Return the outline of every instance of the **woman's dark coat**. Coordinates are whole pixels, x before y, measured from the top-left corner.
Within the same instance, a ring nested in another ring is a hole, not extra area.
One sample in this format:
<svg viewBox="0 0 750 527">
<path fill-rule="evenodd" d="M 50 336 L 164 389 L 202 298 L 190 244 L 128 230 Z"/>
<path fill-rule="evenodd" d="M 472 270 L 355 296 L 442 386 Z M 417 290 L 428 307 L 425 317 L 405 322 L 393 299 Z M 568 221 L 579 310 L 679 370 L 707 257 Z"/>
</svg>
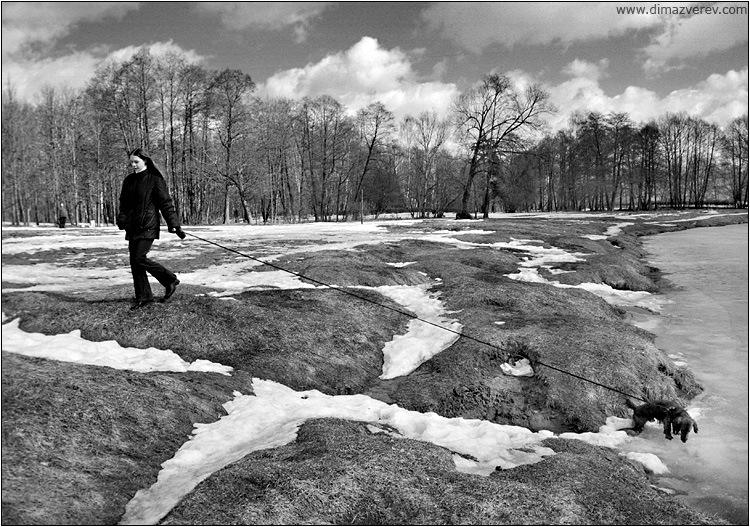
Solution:
<svg viewBox="0 0 750 527">
<path fill-rule="evenodd" d="M 151 170 L 147 169 L 139 173 L 131 173 L 124 180 L 120 197 L 120 204 L 117 222 L 119 228 L 126 231 L 126 240 L 149 239 L 158 239 L 160 222 L 159 211 L 170 229 L 180 227 L 179 220 L 172 200 L 168 192 L 164 178 Z"/>
</svg>

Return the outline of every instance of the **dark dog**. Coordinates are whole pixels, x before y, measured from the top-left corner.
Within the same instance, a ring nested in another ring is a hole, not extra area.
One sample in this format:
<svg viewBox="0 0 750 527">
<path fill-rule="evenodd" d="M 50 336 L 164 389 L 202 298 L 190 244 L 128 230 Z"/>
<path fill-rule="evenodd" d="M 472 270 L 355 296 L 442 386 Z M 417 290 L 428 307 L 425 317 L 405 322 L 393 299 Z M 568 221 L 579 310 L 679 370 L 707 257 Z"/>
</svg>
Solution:
<svg viewBox="0 0 750 527">
<path fill-rule="evenodd" d="M 628 399 L 626 399 L 626 404 L 633 409 L 634 433 L 641 433 L 646 422 L 656 420 L 660 421 L 663 425 L 664 436 L 669 440 L 673 439 L 672 433 L 678 434 L 679 432 L 682 442 L 686 442 L 691 427 L 697 435 L 698 431 L 698 426 L 683 407 L 674 401 L 666 400 L 658 400 L 649 402 L 638 406 Z"/>
<path fill-rule="evenodd" d="M 681 440 L 684 444 L 687 440 L 691 427 L 697 435 L 698 431 L 698 425 L 684 409 L 680 408 L 675 408 L 670 411 L 670 418 L 672 426 L 672 431 L 675 435 L 679 432 Z"/>
</svg>

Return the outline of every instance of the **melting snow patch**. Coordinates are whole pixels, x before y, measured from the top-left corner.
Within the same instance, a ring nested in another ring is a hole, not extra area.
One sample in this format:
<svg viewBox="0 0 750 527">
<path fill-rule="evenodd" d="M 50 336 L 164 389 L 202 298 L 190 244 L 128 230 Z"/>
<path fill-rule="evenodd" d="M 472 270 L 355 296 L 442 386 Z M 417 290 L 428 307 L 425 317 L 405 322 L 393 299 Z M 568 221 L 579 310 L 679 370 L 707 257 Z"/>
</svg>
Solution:
<svg viewBox="0 0 750 527">
<path fill-rule="evenodd" d="M 253 261 L 215 266 L 179 275 L 182 282 L 214 288 L 221 291 L 208 293 L 209 295 L 218 297 L 235 295 L 250 289 L 291 289 L 314 288 L 317 286 L 302 281 L 299 277 L 288 272 L 279 270 L 267 271 L 249 271 L 250 268 L 262 265 Z"/>
<path fill-rule="evenodd" d="M 518 273 L 512 273 L 507 275 L 508 278 L 515 280 L 532 283 L 538 283 L 559 284 L 559 282 L 551 282 L 546 279 L 539 274 L 538 269 L 534 268 L 521 268 Z"/>
<path fill-rule="evenodd" d="M 577 288 L 586 290 L 602 298 L 609 303 L 615 305 L 621 305 L 641 307 L 655 312 L 660 312 L 662 302 L 658 299 L 654 298 L 651 293 L 644 291 L 632 291 L 615 289 L 606 284 L 584 283 L 576 285 L 563 284 L 557 281 L 551 281 L 541 276 L 536 268 L 520 268 L 518 273 L 513 273 L 506 275 L 509 278 L 523 282 L 548 284 L 560 288 Z"/>
<path fill-rule="evenodd" d="M 618 454 L 626 458 L 640 463 L 648 473 L 652 473 L 658 475 L 668 473 L 669 471 L 668 467 L 655 455 L 650 453 L 629 452 L 627 453 Z"/>
<path fill-rule="evenodd" d="M 175 506 L 181 498 L 212 473 L 254 451 L 281 446 L 295 440 L 298 427 L 308 419 L 334 418 L 371 423 L 370 431 L 382 427 L 395 430 L 404 437 L 429 442 L 456 452 L 457 469 L 469 472 L 488 474 L 498 467 L 507 468 L 540 461 L 543 456 L 555 454 L 552 450 L 537 444 L 553 434 L 547 431 L 534 433 L 525 428 L 497 424 L 474 419 L 446 418 L 433 413 L 423 414 L 387 404 L 363 395 L 329 396 L 315 390 L 298 392 L 272 381 L 253 379 L 254 397 L 235 392 L 235 398 L 224 405 L 228 414 L 215 423 L 196 425 L 192 439 L 183 445 L 173 458 L 165 462 L 155 484 L 148 489 L 139 490 L 127 506 L 120 524 L 155 524 Z"/>
<path fill-rule="evenodd" d="M 674 354 L 669 354 L 668 357 L 673 360 L 674 365 L 678 367 L 684 367 L 688 365 L 683 354 L 681 353 L 678 353 Z"/>
<path fill-rule="evenodd" d="M 555 451 L 540 445 L 541 441 L 555 435 L 548 431 L 533 432 L 525 428 L 474 419 L 446 418 L 434 413 L 424 414 L 384 403 L 364 395 L 330 396 L 315 390 L 297 392 L 276 382 L 253 379 L 254 396 L 247 396 L 235 391 L 235 398 L 224 405 L 227 415 L 212 424 L 196 424 L 191 439 L 180 448 L 173 458 L 165 462 L 152 488 L 139 490 L 126 508 L 122 524 L 154 524 L 170 511 L 182 497 L 214 472 L 254 451 L 282 446 L 294 440 L 299 426 L 307 420 L 317 418 L 336 418 L 368 423 L 368 430 L 432 443 L 452 451 L 457 470 L 487 476 L 498 468 L 504 469 L 537 462 Z M 114 341 L 90 342 L 81 338 L 79 329 L 68 334 L 50 336 L 20 331 L 16 319 L 3 325 L 2 348 L 7 351 L 52 359 L 140 371 L 213 371 L 227 375 L 231 368 L 201 360 L 188 364 L 169 350 L 124 348 Z M 563 434 L 559 437 L 581 440 L 598 445 L 614 447 L 630 439 L 621 429 L 631 427 L 632 420 L 610 417 L 597 434 Z M 647 459 L 652 470 L 661 470 L 654 459 Z M 390 292 L 397 297 L 406 293 L 406 289 L 394 289 Z M 427 332 L 422 338 L 432 341 L 435 337 Z M 435 308 L 437 318 L 443 307 Z M 691 410 L 696 418 L 700 411 Z M 431 297 L 429 303 L 440 303 Z"/>
<path fill-rule="evenodd" d="M 514 376 L 519 376 L 530 377 L 534 376 L 534 372 L 532 367 L 528 359 L 524 358 L 516 362 L 514 365 L 508 363 L 504 363 L 500 366 L 502 371 L 505 375 Z"/>
<path fill-rule="evenodd" d="M 132 278 L 129 268 L 112 269 L 100 267 L 82 268 L 74 268 L 46 263 L 37 263 L 33 265 L 2 265 L 3 281 L 18 284 L 34 284 L 27 287 L 13 288 L 4 288 L 2 292 L 35 291 L 49 291 L 70 292 L 81 291 L 81 281 L 85 281 L 87 290 L 101 289 L 124 284 L 132 283 Z M 75 274 L 76 280 L 69 280 Z M 3 244 L 3 253 L 6 248 Z"/>
<path fill-rule="evenodd" d="M 570 263 L 584 260 L 584 253 L 570 253 L 562 249 L 554 247 L 548 248 L 532 246 L 523 246 L 523 250 L 530 253 L 535 256 L 526 259 L 521 264 L 522 267 L 533 267 L 548 266 L 552 263 Z"/>
<path fill-rule="evenodd" d="M 429 285 L 411 286 L 382 286 L 374 289 L 415 313 L 422 320 L 413 319 L 409 322 L 406 334 L 394 336 L 392 340 L 386 344 L 383 350 L 384 356 L 383 372 L 380 378 L 389 379 L 409 374 L 430 358 L 451 346 L 459 337 L 458 333 L 463 327 L 456 319 L 450 319 L 444 316 L 445 312 L 443 304 L 436 296 L 428 292 Z"/>
<path fill-rule="evenodd" d="M 593 445 L 614 448 L 622 444 L 631 438 L 623 429 L 632 428 L 633 424 L 631 419 L 624 419 L 611 416 L 606 419 L 605 425 L 600 426 L 598 433 L 591 432 L 577 433 L 564 433 L 559 435 L 560 438 L 573 439 L 580 440 Z"/>
<path fill-rule="evenodd" d="M 683 361 L 673 361 L 674 365 L 679 368 L 688 366 L 687 365 L 687 363 Z"/>
<path fill-rule="evenodd" d="M 570 270 L 556 269 L 549 266 L 541 266 L 544 268 L 551 274 L 555 275 L 560 274 L 574 273 L 575 271 Z"/>
<path fill-rule="evenodd" d="M 67 334 L 49 335 L 38 333 L 27 333 L 19 328 L 20 319 L 15 319 L 2 326 L 2 349 L 6 351 L 29 356 L 90 365 L 105 366 L 117 369 L 145 372 L 162 371 L 184 372 L 189 371 L 214 372 L 229 376 L 233 368 L 204 360 L 198 360 L 189 364 L 170 350 L 162 350 L 155 348 L 140 349 L 120 346 L 115 340 L 94 342 L 81 338 L 81 332 L 77 329 Z"/>
<path fill-rule="evenodd" d="M 635 225 L 631 222 L 624 222 L 609 227 L 603 235 L 584 235 L 581 237 L 593 240 L 602 240 L 619 235 L 624 227 Z"/>
</svg>

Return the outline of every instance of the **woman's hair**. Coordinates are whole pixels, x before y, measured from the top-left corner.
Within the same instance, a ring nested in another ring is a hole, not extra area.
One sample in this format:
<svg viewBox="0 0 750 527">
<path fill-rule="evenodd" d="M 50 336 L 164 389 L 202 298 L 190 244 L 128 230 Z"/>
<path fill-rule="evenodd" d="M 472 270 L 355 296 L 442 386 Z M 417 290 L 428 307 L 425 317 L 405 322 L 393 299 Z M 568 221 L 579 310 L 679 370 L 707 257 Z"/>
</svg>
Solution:
<svg viewBox="0 0 750 527">
<path fill-rule="evenodd" d="M 147 169 L 162 177 L 163 177 L 160 171 L 146 151 L 141 148 L 137 148 L 128 153 L 128 158 L 131 156 L 136 156 L 142 159 L 145 163 Z"/>
</svg>

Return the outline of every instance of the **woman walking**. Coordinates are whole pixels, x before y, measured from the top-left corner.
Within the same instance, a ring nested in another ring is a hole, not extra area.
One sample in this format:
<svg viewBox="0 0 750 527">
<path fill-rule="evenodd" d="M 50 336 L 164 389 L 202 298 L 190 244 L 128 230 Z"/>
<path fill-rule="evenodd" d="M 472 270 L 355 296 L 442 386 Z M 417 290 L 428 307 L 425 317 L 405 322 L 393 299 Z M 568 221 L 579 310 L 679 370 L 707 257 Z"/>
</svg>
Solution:
<svg viewBox="0 0 750 527">
<path fill-rule="evenodd" d="M 164 178 L 150 157 L 142 149 L 138 148 L 129 153 L 130 166 L 135 170 L 125 178 L 122 188 L 117 224 L 120 230 L 125 230 L 126 238 L 129 242 L 129 254 L 135 292 L 135 302 L 130 309 L 138 309 L 152 304 L 154 300 L 147 274 L 148 272 L 166 288 L 162 301 L 168 300 L 174 293 L 180 282 L 174 273 L 163 266 L 147 257 L 154 240 L 159 238 L 160 228 L 159 212 L 166 222 L 170 233 L 174 233 L 184 240 L 185 235 L 180 226 L 173 202 L 168 192 Z"/>
<path fill-rule="evenodd" d="M 58 227 L 61 228 L 65 228 L 66 221 L 68 216 L 67 210 L 65 206 L 64 202 L 61 202 L 59 207 L 58 220 Z"/>
</svg>

